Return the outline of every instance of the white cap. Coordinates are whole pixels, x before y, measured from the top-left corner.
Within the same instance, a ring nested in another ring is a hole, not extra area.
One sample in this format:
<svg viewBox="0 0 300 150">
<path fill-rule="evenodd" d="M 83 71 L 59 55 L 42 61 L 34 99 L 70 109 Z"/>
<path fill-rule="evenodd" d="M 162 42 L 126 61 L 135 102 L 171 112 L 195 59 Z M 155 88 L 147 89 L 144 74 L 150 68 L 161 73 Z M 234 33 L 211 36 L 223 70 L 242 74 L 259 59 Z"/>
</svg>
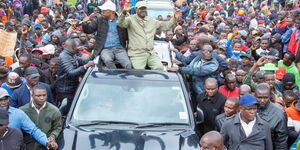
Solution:
<svg viewBox="0 0 300 150">
<path fill-rule="evenodd" d="M 110 0 L 107 1 L 101 6 L 98 7 L 102 10 L 107 10 L 116 11 L 116 7 L 114 3 Z"/>
<path fill-rule="evenodd" d="M 52 55 L 55 54 L 55 49 L 54 45 L 50 44 L 47 45 L 43 47 L 40 48 L 43 50 L 43 55 L 50 55 L 48 54 Z"/>
</svg>

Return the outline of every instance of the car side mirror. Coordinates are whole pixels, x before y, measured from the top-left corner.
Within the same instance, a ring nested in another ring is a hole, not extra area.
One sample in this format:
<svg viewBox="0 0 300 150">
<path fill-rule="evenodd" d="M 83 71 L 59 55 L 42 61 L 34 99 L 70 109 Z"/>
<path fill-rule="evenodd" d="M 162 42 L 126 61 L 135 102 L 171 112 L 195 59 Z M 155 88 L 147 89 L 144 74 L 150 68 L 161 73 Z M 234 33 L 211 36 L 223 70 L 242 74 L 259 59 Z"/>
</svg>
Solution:
<svg viewBox="0 0 300 150">
<path fill-rule="evenodd" d="M 204 121 L 204 115 L 203 110 L 197 107 L 197 112 L 196 123 L 199 124 L 203 123 Z"/>
<path fill-rule="evenodd" d="M 62 101 L 60 106 L 59 109 L 62 115 L 63 114 L 66 112 L 65 108 L 66 110 L 67 102 L 67 98 L 64 98 Z"/>
</svg>

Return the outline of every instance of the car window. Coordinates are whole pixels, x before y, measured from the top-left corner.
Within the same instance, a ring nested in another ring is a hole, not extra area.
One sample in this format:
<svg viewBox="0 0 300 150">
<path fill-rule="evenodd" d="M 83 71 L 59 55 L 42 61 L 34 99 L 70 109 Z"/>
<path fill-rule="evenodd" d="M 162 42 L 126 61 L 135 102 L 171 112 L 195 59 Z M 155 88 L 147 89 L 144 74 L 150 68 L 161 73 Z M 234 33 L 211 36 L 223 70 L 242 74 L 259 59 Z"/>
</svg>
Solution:
<svg viewBox="0 0 300 150">
<path fill-rule="evenodd" d="M 112 121 L 124 121 L 140 123 L 156 123 L 160 122 L 183 123 L 187 123 L 189 122 L 186 103 L 180 83 L 176 82 L 153 81 L 117 80 L 112 80 L 94 79 L 87 82 L 82 89 L 73 114 L 73 120 L 78 121 L 91 121 L 95 120 Z"/>
<path fill-rule="evenodd" d="M 156 8 L 150 8 L 148 7 L 147 9 L 148 15 L 154 18 L 156 18 L 160 15 L 162 15 L 163 19 L 166 20 L 168 15 L 171 15 L 172 17 L 173 11 L 174 13 L 173 9 Z"/>
</svg>

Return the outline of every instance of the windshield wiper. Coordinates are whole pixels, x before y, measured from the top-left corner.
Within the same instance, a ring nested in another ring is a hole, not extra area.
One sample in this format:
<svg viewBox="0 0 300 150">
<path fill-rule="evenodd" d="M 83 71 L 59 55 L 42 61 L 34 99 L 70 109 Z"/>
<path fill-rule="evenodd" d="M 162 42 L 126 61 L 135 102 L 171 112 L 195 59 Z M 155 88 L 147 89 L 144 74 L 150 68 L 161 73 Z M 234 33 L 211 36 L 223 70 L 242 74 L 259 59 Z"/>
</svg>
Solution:
<svg viewBox="0 0 300 150">
<path fill-rule="evenodd" d="M 186 123 L 175 123 L 169 122 L 166 122 L 162 123 L 153 123 L 141 124 L 136 127 L 137 128 L 143 128 L 154 127 L 169 126 L 174 126 L 179 125 L 184 126 L 188 126 L 188 124 Z"/>
<path fill-rule="evenodd" d="M 87 122 L 81 123 L 79 123 L 74 126 L 78 126 L 76 127 L 81 126 L 87 126 L 98 125 L 102 125 L 117 124 L 125 124 L 134 125 L 138 125 L 138 123 L 133 122 L 117 121 L 105 121 L 99 120 L 96 120 Z"/>
</svg>

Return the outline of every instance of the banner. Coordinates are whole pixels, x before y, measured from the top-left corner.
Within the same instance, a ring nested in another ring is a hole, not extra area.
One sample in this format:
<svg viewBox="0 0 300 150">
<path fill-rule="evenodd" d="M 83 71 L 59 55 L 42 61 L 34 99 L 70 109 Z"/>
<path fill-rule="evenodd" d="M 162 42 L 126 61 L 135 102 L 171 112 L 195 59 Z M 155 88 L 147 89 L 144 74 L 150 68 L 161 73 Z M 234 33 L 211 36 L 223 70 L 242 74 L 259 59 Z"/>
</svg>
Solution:
<svg viewBox="0 0 300 150">
<path fill-rule="evenodd" d="M 0 56 L 4 56 L 2 57 L 9 56 L 13 56 L 17 38 L 17 32 L 7 32 L 3 30 L 0 30 Z"/>
</svg>

